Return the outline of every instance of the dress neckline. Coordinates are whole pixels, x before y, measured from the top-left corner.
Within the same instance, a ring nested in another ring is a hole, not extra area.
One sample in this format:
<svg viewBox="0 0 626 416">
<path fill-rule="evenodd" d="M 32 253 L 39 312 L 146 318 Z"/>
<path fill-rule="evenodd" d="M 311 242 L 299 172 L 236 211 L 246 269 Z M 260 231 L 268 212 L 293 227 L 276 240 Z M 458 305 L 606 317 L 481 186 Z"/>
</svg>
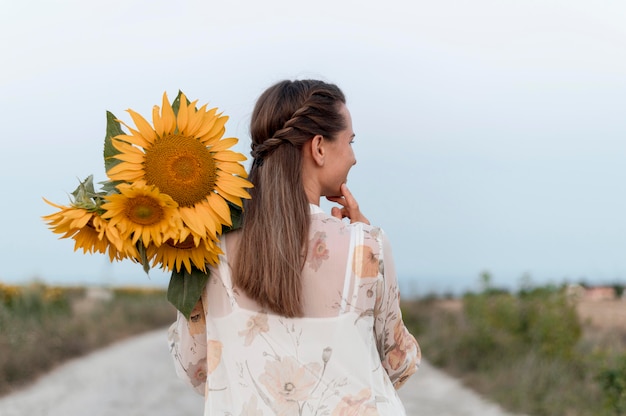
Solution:
<svg viewBox="0 0 626 416">
<path fill-rule="evenodd" d="M 310 203 L 309 202 L 310 214 L 316 214 L 325 213 L 320 206 Z"/>
</svg>

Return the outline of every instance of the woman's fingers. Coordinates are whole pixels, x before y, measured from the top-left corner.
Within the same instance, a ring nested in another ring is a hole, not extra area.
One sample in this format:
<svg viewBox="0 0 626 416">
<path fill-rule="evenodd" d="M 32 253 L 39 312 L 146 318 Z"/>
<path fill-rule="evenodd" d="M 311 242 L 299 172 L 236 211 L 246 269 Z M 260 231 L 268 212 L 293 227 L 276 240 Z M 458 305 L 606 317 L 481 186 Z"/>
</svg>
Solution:
<svg viewBox="0 0 626 416">
<path fill-rule="evenodd" d="M 328 200 L 339 204 L 342 208 L 334 207 L 331 210 L 331 216 L 338 218 L 349 218 L 351 223 L 358 222 L 369 224 L 369 220 L 361 213 L 358 203 L 350 191 L 345 183 L 341 185 L 341 190 L 342 196 L 338 197 L 327 197 Z"/>
</svg>

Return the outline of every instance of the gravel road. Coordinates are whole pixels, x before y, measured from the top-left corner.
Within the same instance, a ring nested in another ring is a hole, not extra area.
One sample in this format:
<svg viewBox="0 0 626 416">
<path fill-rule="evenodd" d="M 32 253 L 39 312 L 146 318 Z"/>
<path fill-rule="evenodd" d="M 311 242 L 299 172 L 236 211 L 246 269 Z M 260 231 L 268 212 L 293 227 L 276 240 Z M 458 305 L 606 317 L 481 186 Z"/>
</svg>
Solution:
<svg viewBox="0 0 626 416">
<path fill-rule="evenodd" d="M 163 416 L 202 415 L 202 398 L 185 385 L 176 377 L 168 350 L 165 330 L 157 330 L 120 342 L 81 358 L 70 361 L 44 376 L 28 387 L 0 399 L 0 416 Z M 497 406 L 485 401 L 452 378 L 424 362 L 421 368 L 399 391 L 409 416 L 513 416 L 504 412 Z"/>
</svg>

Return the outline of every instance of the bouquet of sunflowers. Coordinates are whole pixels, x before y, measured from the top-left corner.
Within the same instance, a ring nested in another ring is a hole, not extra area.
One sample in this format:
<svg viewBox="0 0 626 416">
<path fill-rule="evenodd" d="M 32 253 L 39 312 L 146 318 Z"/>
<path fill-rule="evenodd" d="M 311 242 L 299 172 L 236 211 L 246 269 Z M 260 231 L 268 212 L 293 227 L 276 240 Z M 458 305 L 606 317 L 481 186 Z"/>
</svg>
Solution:
<svg viewBox="0 0 626 416">
<path fill-rule="evenodd" d="M 253 185 L 246 180 L 247 174 L 242 164 L 246 157 L 229 149 L 238 142 L 237 138 L 223 138 L 228 117 L 218 113 L 216 108 L 208 109 L 206 104 L 197 109 L 197 101 L 190 102 L 181 91 L 171 105 L 165 93 L 160 107 L 155 105 L 152 112 L 152 126 L 143 116 L 129 109 L 135 128 L 130 127 L 108 112 L 104 150 L 104 162 L 108 180 L 101 183 L 101 189 L 95 190 L 92 175 L 83 180 L 71 195 L 69 206 L 59 205 L 43 199 L 59 211 L 43 217 L 53 232 L 75 240 L 74 250 L 82 249 L 84 253 L 107 253 L 111 262 L 126 259 L 142 264 L 146 274 L 152 267 L 159 267 L 172 272 L 167 294 L 168 300 L 188 318 L 208 279 L 207 266 L 217 264 L 222 253 L 217 244 L 220 234 L 240 227 L 243 198 L 250 198 L 247 189 Z M 128 129 L 129 133 L 122 131 L 121 123 Z"/>
</svg>

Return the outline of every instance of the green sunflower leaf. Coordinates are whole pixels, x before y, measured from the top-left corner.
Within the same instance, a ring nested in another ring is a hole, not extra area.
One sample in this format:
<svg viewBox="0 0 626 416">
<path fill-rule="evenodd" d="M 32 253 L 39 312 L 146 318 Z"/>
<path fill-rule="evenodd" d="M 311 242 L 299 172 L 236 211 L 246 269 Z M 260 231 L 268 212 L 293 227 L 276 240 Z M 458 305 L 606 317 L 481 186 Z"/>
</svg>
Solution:
<svg viewBox="0 0 626 416">
<path fill-rule="evenodd" d="M 123 181 L 102 181 L 104 182 L 100 182 L 102 195 L 108 195 L 116 193 L 120 193 L 118 189 L 116 188 L 118 184 L 123 183 Z"/>
<path fill-rule="evenodd" d="M 193 268 L 190 274 L 186 270 L 179 272 L 173 271 L 170 280 L 167 293 L 167 300 L 173 305 L 188 319 L 190 319 L 190 315 L 199 299 L 209 278 L 209 274 Z"/>
<path fill-rule="evenodd" d="M 179 111 L 180 105 L 180 101 L 183 94 L 183 92 L 179 90 L 177 95 L 173 102 L 172 103 L 172 108 L 175 115 L 176 116 L 177 116 Z M 186 104 L 189 105 L 190 104 L 190 100 L 186 97 Z"/>
<path fill-rule="evenodd" d="M 97 209 L 98 205 L 96 202 L 99 195 L 96 192 L 93 183 L 93 175 L 89 175 L 85 180 L 81 181 L 76 189 L 71 193 L 73 197 L 72 204 L 77 207 L 92 211 Z"/>
<path fill-rule="evenodd" d="M 80 182 L 78 186 L 72 193 L 73 196 L 76 202 L 82 202 L 88 199 L 96 195 L 95 190 L 93 183 L 93 175 L 88 175 L 84 180 Z"/>
<path fill-rule="evenodd" d="M 125 134 L 115 116 L 111 112 L 107 111 L 106 114 L 107 119 L 106 134 L 104 142 L 104 156 L 105 170 L 107 171 L 113 167 L 121 162 L 121 161 L 115 158 L 114 156 L 120 153 L 112 144 L 112 138 L 121 134 Z"/>
<path fill-rule="evenodd" d="M 179 89 L 177 97 L 173 100 L 172 105 L 172 109 L 174 113 L 175 116 L 177 116 L 179 111 L 180 105 L 180 100 L 182 92 Z"/>
<path fill-rule="evenodd" d="M 148 274 L 150 269 L 150 264 L 146 251 L 144 244 L 141 241 L 136 244 L 136 247 L 140 258 L 140 262 L 142 265 L 143 269 L 146 274 Z"/>
</svg>

